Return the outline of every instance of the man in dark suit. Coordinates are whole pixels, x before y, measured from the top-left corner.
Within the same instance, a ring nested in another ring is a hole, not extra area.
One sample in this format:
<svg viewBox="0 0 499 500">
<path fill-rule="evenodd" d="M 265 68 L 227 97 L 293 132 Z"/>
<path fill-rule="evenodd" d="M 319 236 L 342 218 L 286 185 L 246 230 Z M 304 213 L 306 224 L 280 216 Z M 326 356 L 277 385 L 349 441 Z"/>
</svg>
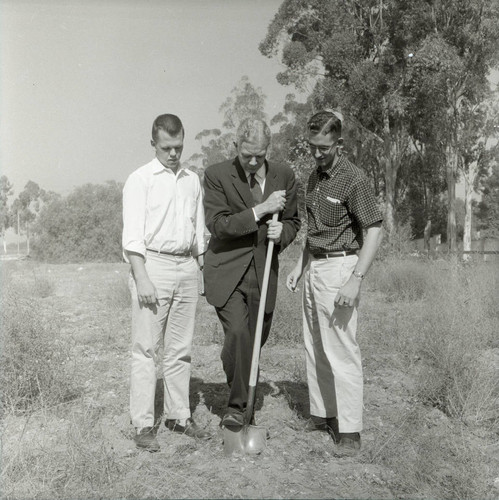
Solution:
<svg viewBox="0 0 499 500">
<path fill-rule="evenodd" d="M 206 224 L 211 234 L 211 239 L 205 256 L 204 275 L 206 299 L 215 308 L 224 330 L 225 338 L 221 356 L 230 391 L 227 411 L 222 420 L 222 426 L 236 426 L 244 424 L 244 414 L 246 407 L 254 337 L 264 270 L 268 238 L 272 239 L 276 246 L 272 260 L 262 336 L 262 346 L 269 334 L 277 291 L 278 260 L 277 255 L 293 241 L 300 227 L 297 209 L 297 188 L 294 174 L 289 167 L 267 162 L 266 155 L 270 142 L 270 129 L 263 120 L 245 119 L 238 128 L 236 142 L 237 158 L 207 167 L 204 179 Z M 272 214 L 279 211 L 279 221 L 272 221 Z"/>
</svg>

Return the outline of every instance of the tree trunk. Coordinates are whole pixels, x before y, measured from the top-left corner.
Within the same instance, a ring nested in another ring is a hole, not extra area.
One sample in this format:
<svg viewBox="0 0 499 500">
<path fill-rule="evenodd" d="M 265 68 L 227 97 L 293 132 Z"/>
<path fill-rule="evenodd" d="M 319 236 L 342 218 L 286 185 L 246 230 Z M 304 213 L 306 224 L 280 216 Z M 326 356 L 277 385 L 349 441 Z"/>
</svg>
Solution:
<svg viewBox="0 0 499 500">
<path fill-rule="evenodd" d="M 385 178 L 385 223 L 388 235 L 388 239 L 391 239 L 394 231 L 395 223 L 395 217 L 394 213 L 395 209 L 395 185 L 397 174 L 397 163 L 394 157 L 395 153 L 392 141 L 389 119 L 388 106 L 384 98 L 383 126 L 384 154 Z"/>
<path fill-rule="evenodd" d="M 447 177 L 448 199 L 447 231 L 447 243 L 449 252 L 453 253 L 457 251 L 457 240 L 456 217 L 456 179 L 458 158 L 458 154 L 452 145 L 447 148 L 446 171 Z"/>
<path fill-rule="evenodd" d="M 464 253 L 471 250 L 472 217 L 472 196 L 474 189 L 474 185 L 478 170 L 478 166 L 477 162 L 474 162 L 469 165 L 464 177 L 465 177 L 465 217 L 464 224 L 463 245 L 463 260 L 468 261 L 471 255 Z"/>
<path fill-rule="evenodd" d="M 431 230 L 432 220 L 428 219 L 424 229 L 424 251 L 429 255 L 431 250 L 430 246 Z"/>
</svg>

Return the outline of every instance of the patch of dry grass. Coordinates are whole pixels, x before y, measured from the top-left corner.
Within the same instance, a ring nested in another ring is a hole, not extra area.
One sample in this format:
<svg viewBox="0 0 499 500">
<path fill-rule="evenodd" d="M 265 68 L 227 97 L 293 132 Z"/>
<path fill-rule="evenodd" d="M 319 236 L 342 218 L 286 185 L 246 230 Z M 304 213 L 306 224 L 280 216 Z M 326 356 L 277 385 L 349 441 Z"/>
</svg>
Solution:
<svg viewBox="0 0 499 500">
<path fill-rule="evenodd" d="M 33 370 L 17 372 L 16 381 L 40 380 L 39 361 L 59 359 L 60 363 L 42 363 L 44 371 L 55 367 L 64 380 L 47 385 L 48 391 L 28 405 L 32 410 L 20 415 L 13 398 L 4 408 L 10 433 L 3 444 L 1 480 L 4 498 L 249 498 L 260 498 L 273 494 L 289 498 L 328 497 L 363 497 L 430 498 L 494 498 L 498 462 L 482 443 L 491 442 L 498 413 L 497 277 L 490 267 L 452 265 L 446 262 L 386 260 L 376 263 L 367 279 L 361 306 L 359 337 L 364 356 L 370 402 L 363 452 L 356 460 L 335 460 L 328 436 L 311 435 L 286 427 L 288 420 L 301 426 L 306 399 L 306 378 L 302 348 L 301 293 L 291 294 L 284 287 L 284 279 L 296 260 L 296 251 L 292 248 L 281 258 L 280 287 L 272 332 L 262 356 L 263 381 L 277 393 L 267 394 L 257 417 L 271 426 L 272 438 L 264 457 L 224 458 L 219 439 L 200 444 L 160 429 L 161 452 L 153 455 L 135 450 L 127 408 L 128 390 L 129 294 L 124 266 L 62 266 L 52 274 L 32 266 L 36 275 L 54 283 L 45 299 L 36 291 L 20 293 L 14 282 L 21 276 L 33 276 L 33 269 L 19 266 L 10 274 L 11 292 L 3 295 L 8 307 L 2 307 L 4 342 L 25 353 L 24 366 Z M 225 388 L 218 347 L 224 336 L 213 308 L 201 298 L 198 309 L 195 343 L 198 354 L 193 360 L 210 401 Z M 75 377 L 71 365 L 61 364 L 68 357 L 77 357 L 88 378 L 84 397 L 61 405 L 71 391 L 50 393 Z M 216 427 L 218 416 L 200 403 L 195 412 L 196 419 Z M 48 305 L 64 299 L 65 308 L 57 315 Z M 381 416 L 385 425 L 373 425 Z M 59 332 L 65 320 L 64 336 Z"/>
<path fill-rule="evenodd" d="M 79 393 L 78 385 L 74 378 L 74 363 L 71 357 L 69 348 L 60 335 L 60 317 L 46 314 L 40 301 L 40 294 L 43 298 L 54 285 L 48 280 L 38 281 L 39 286 L 29 287 L 26 283 L 3 279 L 0 309 L 1 331 L 1 360 L 0 383 L 2 390 L 2 407 L 5 412 L 28 412 L 39 408 L 52 406 L 76 397 Z"/>
</svg>

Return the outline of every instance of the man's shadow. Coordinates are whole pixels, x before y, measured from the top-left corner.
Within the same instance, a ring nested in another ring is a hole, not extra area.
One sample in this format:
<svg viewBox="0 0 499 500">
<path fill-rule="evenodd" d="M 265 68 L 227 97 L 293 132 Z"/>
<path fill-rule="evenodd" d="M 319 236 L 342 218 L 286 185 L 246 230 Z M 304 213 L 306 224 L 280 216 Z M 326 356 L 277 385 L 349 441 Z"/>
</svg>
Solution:
<svg viewBox="0 0 499 500">
<path fill-rule="evenodd" d="M 286 400 L 290 408 L 301 418 L 309 418 L 309 408 L 308 389 L 306 383 L 301 382 L 279 381 L 273 387 L 265 381 L 258 384 L 254 407 L 256 411 L 260 410 L 263 406 L 264 396 L 276 397 L 283 396 Z M 190 379 L 190 391 L 189 400 L 191 412 L 194 412 L 197 407 L 201 402 L 201 397 L 204 404 L 212 414 L 216 415 L 221 419 L 226 411 L 229 394 L 229 389 L 226 383 L 207 383 L 196 377 Z M 164 397 L 164 389 L 162 380 L 158 379 L 156 384 L 155 405 L 155 428 L 157 429 L 161 423 L 163 415 Z"/>
</svg>

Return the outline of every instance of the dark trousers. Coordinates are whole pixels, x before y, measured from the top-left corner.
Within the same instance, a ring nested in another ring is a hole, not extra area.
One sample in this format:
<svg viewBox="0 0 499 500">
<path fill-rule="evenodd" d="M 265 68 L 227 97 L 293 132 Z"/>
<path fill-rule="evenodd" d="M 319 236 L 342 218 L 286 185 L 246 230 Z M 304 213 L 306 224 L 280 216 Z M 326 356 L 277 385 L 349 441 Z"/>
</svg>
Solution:
<svg viewBox="0 0 499 500">
<path fill-rule="evenodd" d="M 254 338 L 260 300 L 260 291 L 253 260 L 236 288 L 225 305 L 215 309 L 224 330 L 225 338 L 221 356 L 224 369 L 230 389 L 228 408 L 243 412 L 246 408 Z M 273 312 L 265 314 L 262 335 L 262 347 L 267 340 L 270 330 Z"/>
</svg>

